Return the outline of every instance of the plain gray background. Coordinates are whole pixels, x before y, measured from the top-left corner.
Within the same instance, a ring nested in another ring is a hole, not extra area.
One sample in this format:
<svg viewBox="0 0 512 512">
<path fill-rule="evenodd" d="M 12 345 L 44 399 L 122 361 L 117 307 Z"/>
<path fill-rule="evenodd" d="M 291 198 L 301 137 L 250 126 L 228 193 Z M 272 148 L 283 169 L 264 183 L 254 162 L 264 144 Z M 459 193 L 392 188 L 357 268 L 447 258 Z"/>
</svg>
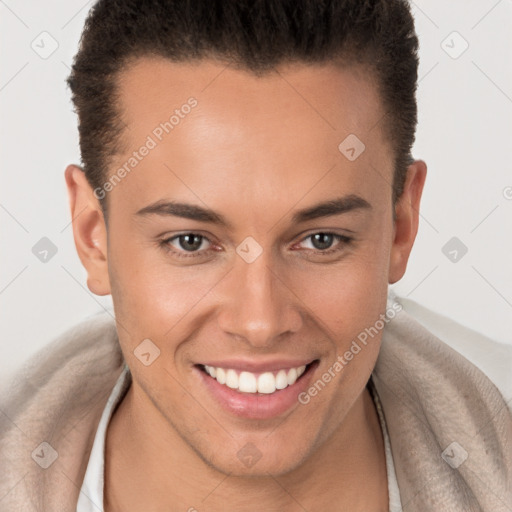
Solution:
<svg viewBox="0 0 512 512">
<path fill-rule="evenodd" d="M 512 177 L 510 152 L 512 148 L 512 0 L 425 0 L 411 3 L 421 46 L 418 96 L 419 122 L 413 156 L 427 161 L 428 176 L 423 198 L 419 235 L 405 277 L 394 288 L 397 294 L 415 300 L 503 343 L 512 343 Z M 65 82 L 78 43 L 84 20 L 93 2 L 0 0 L 0 39 L 1 65 L 0 85 L 1 125 L 0 250 L 0 317 L 2 337 L 0 367 L 0 383 L 31 354 L 81 319 L 111 305 L 110 298 L 95 297 L 85 286 L 85 275 L 74 249 L 63 171 L 68 163 L 80 163 L 76 119 Z M 42 263 L 32 251 L 43 236 L 49 238 L 58 252 Z"/>
</svg>

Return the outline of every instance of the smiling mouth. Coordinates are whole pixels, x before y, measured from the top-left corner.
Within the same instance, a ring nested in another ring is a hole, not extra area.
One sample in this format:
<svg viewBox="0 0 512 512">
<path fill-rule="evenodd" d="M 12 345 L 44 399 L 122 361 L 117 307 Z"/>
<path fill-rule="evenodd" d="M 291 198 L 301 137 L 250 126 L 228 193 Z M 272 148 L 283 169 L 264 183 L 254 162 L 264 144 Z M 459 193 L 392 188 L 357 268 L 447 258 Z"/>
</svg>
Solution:
<svg viewBox="0 0 512 512">
<path fill-rule="evenodd" d="M 272 395 L 293 385 L 304 377 L 310 371 L 312 367 L 317 365 L 319 361 L 315 360 L 308 364 L 288 369 L 283 369 L 271 372 L 254 373 L 247 371 L 239 371 L 234 369 L 217 367 L 201 364 L 197 367 L 220 384 L 229 388 L 242 394 L 261 395 Z"/>
</svg>

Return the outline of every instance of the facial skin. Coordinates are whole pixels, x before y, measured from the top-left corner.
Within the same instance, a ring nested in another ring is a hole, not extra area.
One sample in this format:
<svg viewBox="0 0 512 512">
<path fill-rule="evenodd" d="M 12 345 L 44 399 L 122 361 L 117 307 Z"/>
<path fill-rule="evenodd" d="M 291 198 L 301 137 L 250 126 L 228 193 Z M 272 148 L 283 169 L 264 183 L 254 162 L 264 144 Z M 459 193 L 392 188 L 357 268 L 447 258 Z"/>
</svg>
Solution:
<svg viewBox="0 0 512 512">
<path fill-rule="evenodd" d="M 108 193 L 108 231 L 98 202 L 79 167 L 70 164 L 66 171 L 77 251 L 88 273 L 88 288 L 97 295 L 112 294 L 121 348 L 133 377 L 132 387 L 112 418 L 107 434 L 105 510 L 251 510 L 328 510 L 385 510 L 388 497 L 383 442 L 376 411 L 366 386 L 380 349 L 380 333 L 306 406 L 298 403 L 278 417 L 261 420 L 240 418 L 222 409 L 208 394 L 198 376 L 197 364 L 239 358 L 250 362 L 283 359 L 319 360 L 310 382 L 318 380 L 350 346 L 360 332 L 373 325 L 386 310 L 387 285 L 402 278 L 417 230 L 419 204 L 426 172 L 425 162 L 417 160 L 409 167 L 406 184 L 393 221 L 391 147 L 382 129 L 383 108 L 370 75 L 355 67 L 292 65 L 262 79 L 213 61 L 179 64 L 156 58 L 143 58 L 125 70 L 120 78 L 126 149 L 110 166 L 111 175 L 146 141 L 149 134 L 192 96 L 198 104 L 161 140 L 137 166 Z M 136 213 L 159 201 L 186 203 L 217 212 L 230 226 L 169 215 Z M 296 212 L 351 194 L 371 205 L 298 223 L 292 220 Z M 365 144 L 365 152 L 350 162 L 337 147 L 352 132 Z M 147 337 L 160 349 L 160 355 L 150 366 L 143 366 L 133 351 Z M 260 257 L 248 264 L 235 250 L 246 237 L 252 237 L 262 249 Z M 314 233 L 329 233 L 352 238 L 350 242 L 335 238 L 324 253 L 313 244 Z M 252 467 L 246 467 L 236 454 L 250 442 L 262 455 Z M 187 252 L 186 240 L 163 241 L 187 232 L 205 236 L 197 252 Z"/>
</svg>

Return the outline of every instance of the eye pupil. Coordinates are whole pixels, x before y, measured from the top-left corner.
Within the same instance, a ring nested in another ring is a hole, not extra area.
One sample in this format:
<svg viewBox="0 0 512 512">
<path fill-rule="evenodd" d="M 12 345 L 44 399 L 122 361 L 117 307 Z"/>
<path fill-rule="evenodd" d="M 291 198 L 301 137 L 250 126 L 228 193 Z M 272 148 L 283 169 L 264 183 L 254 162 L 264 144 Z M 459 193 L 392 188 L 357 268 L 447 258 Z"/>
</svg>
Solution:
<svg viewBox="0 0 512 512">
<path fill-rule="evenodd" d="M 201 246 L 203 237 L 201 235 L 189 234 L 179 235 L 179 241 L 180 245 L 184 250 L 191 251 L 197 250 Z"/>
<path fill-rule="evenodd" d="M 324 233 L 317 233 L 312 236 L 312 241 L 313 247 L 314 245 L 316 249 L 326 249 L 330 247 L 332 245 L 334 238 L 332 234 Z"/>
</svg>

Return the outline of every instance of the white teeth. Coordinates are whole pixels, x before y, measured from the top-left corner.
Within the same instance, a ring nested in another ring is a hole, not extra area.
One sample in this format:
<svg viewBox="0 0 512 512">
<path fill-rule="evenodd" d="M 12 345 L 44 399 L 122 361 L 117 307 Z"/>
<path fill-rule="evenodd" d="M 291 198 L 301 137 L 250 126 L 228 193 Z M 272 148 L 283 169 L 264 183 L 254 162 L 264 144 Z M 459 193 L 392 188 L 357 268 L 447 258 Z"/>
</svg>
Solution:
<svg viewBox="0 0 512 512">
<path fill-rule="evenodd" d="M 271 394 L 278 390 L 284 389 L 289 386 L 293 385 L 296 381 L 305 371 L 306 367 L 305 365 L 287 370 L 282 369 L 275 374 L 271 372 L 265 372 L 257 376 L 251 372 L 243 371 L 238 374 L 234 369 L 226 369 L 205 365 L 204 368 L 209 375 L 220 383 L 244 393 L 256 393 Z"/>
<path fill-rule="evenodd" d="M 259 375 L 258 380 L 258 392 L 268 394 L 272 393 L 276 391 L 276 384 L 274 375 L 270 372 L 266 372 Z"/>
<path fill-rule="evenodd" d="M 291 368 L 288 373 L 287 378 L 288 385 L 293 385 L 297 379 L 297 371 L 295 368 Z"/>
<path fill-rule="evenodd" d="M 288 386 L 287 377 L 287 372 L 284 370 L 280 370 L 277 374 L 276 379 L 276 383 L 275 385 L 277 389 L 283 389 L 287 387 Z"/>
<path fill-rule="evenodd" d="M 255 375 L 249 372 L 244 371 L 240 373 L 239 379 L 239 383 L 238 387 L 239 391 L 250 393 L 255 393 L 257 390 L 257 381 Z"/>
<path fill-rule="evenodd" d="M 216 368 L 209 366 L 205 365 L 205 369 L 214 379 L 216 376 Z"/>
<path fill-rule="evenodd" d="M 225 384 L 229 387 L 233 389 L 238 389 L 239 381 L 238 375 L 235 370 L 231 369 L 228 369 L 226 373 L 226 382 Z"/>
<path fill-rule="evenodd" d="M 225 384 L 226 382 L 226 374 L 223 368 L 216 368 L 216 377 L 213 377 L 221 384 Z"/>
</svg>

